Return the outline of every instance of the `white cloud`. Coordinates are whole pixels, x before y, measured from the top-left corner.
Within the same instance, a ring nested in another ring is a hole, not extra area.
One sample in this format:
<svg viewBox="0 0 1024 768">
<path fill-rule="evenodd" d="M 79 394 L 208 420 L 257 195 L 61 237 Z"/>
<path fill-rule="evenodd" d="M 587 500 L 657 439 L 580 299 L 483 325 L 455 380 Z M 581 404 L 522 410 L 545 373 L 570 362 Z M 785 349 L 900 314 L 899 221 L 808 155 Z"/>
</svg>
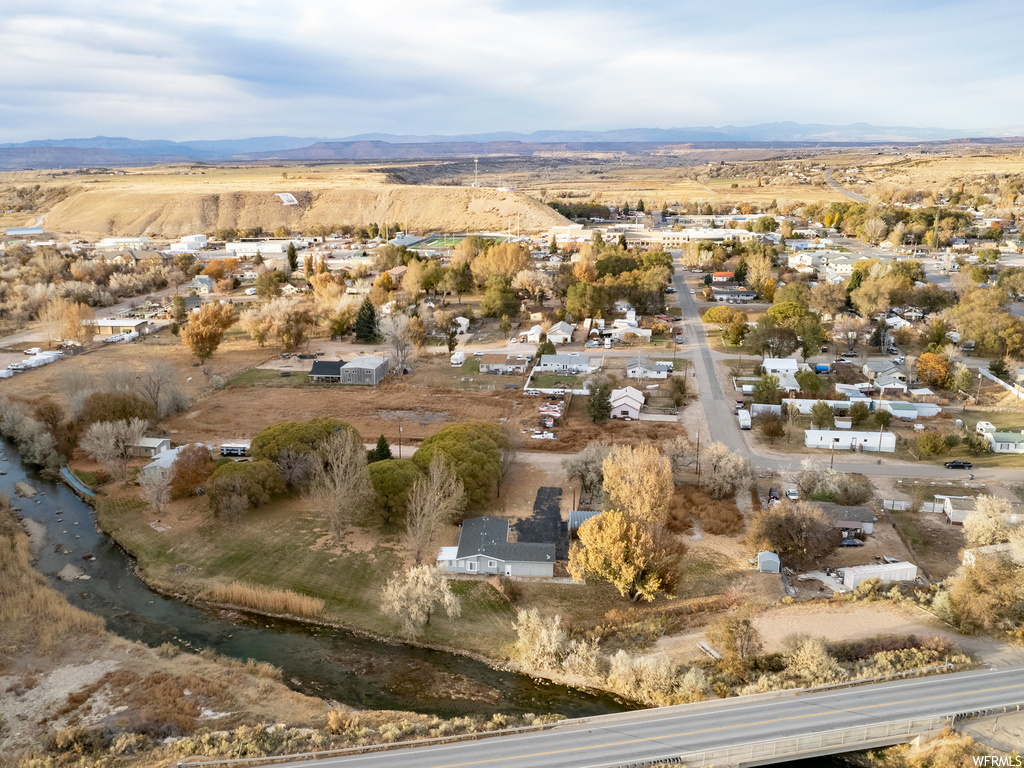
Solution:
<svg viewBox="0 0 1024 768">
<path fill-rule="evenodd" d="M 455 133 L 494 130 L 743 124 L 779 121 L 968 126 L 1024 123 L 1024 107 L 1014 98 L 1024 79 L 1014 36 L 1022 11 L 998 2 L 865 2 L 854 4 L 789 3 L 783 8 L 742 0 L 728 5 L 679 3 L 657 8 L 596 1 L 470 0 L 281 3 L 261 0 L 154 2 L 131 5 L 105 0 L 85 4 L 44 0 L 23 13 L 10 13 L 0 31 L 0 108 L 5 114 L 0 142 L 95 133 L 174 138 L 214 138 L 272 133 L 341 136 L 360 132 Z M 986 105 L 983 112 L 958 109 L 965 101 Z"/>
</svg>

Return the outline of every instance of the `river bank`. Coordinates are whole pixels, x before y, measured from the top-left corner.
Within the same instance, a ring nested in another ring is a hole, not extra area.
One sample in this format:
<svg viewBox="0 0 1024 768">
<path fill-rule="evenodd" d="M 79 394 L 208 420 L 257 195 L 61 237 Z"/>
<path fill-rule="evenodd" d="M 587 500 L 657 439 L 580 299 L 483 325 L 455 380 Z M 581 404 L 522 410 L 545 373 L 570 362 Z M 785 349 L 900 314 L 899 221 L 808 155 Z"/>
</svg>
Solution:
<svg viewBox="0 0 1024 768">
<path fill-rule="evenodd" d="M 173 647 L 196 652 L 211 651 L 241 660 L 254 659 L 282 669 L 283 679 L 292 689 L 361 710 L 396 710 L 450 717 L 554 713 L 572 716 L 618 711 L 628 707 L 612 696 L 551 684 L 505 669 L 496 669 L 476 655 L 460 655 L 374 639 L 370 632 L 352 633 L 324 623 L 318 625 L 260 616 L 248 612 L 190 604 L 152 591 L 136 574 L 144 572 L 115 541 L 98 529 L 91 509 L 65 486 L 54 484 L 15 462 L 12 450 L 9 477 L 0 478 L 0 490 L 11 489 L 14 481 L 27 476 L 42 492 L 39 504 L 26 504 L 23 514 L 46 528 L 46 543 L 35 566 L 70 603 L 105 620 L 108 629 L 124 638 L 140 641 L 151 647 Z M 61 582 L 55 577 L 69 562 L 86 571 L 89 581 Z"/>
</svg>

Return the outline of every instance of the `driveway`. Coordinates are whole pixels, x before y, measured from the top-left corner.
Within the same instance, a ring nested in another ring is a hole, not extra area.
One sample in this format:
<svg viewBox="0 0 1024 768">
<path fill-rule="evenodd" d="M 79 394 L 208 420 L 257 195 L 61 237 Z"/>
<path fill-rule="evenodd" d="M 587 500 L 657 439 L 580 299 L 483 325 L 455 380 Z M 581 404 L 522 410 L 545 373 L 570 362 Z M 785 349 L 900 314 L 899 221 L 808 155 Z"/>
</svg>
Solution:
<svg viewBox="0 0 1024 768">
<path fill-rule="evenodd" d="M 515 526 L 518 542 L 545 543 L 556 542 L 556 558 L 560 560 L 568 560 L 568 537 L 567 524 L 561 520 L 560 506 L 562 489 L 558 487 L 542 487 L 538 489 L 534 503 L 532 516 L 519 521 Z"/>
</svg>

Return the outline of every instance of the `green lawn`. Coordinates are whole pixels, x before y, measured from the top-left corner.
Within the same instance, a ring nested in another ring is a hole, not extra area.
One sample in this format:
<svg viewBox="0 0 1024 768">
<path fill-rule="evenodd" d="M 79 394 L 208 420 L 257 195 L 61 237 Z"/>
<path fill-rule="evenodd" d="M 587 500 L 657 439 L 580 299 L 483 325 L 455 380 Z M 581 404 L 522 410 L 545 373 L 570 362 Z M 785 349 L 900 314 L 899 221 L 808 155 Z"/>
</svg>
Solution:
<svg viewBox="0 0 1024 768">
<path fill-rule="evenodd" d="M 293 371 L 290 376 L 281 376 L 278 371 L 253 368 L 240 374 L 227 382 L 227 387 L 291 387 L 314 386 L 338 386 L 325 384 L 318 385 L 310 381 L 307 371 Z"/>
</svg>

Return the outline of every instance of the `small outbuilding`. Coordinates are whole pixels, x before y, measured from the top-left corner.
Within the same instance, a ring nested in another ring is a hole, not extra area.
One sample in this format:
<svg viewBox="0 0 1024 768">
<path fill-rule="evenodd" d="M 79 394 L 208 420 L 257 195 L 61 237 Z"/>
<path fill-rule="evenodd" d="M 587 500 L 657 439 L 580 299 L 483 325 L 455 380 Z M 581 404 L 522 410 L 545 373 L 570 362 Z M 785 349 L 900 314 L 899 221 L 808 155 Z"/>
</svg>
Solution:
<svg viewBox="0 0 1024 768">
<path fill-rule="evenodd" d="M 131 455 L 151 458 L 162 452 L 170 449 L 170 438 L 153 438 L 143 437 L 131 447 Z"/>
<path fill-rule="evenodd" d="M 757 557 L 758 569 L 760 573 L 780 573 L 780 561 L 779 557 L 776 553 L 769 551 L 763 551 L 758 553 Z"/>
</svg>

